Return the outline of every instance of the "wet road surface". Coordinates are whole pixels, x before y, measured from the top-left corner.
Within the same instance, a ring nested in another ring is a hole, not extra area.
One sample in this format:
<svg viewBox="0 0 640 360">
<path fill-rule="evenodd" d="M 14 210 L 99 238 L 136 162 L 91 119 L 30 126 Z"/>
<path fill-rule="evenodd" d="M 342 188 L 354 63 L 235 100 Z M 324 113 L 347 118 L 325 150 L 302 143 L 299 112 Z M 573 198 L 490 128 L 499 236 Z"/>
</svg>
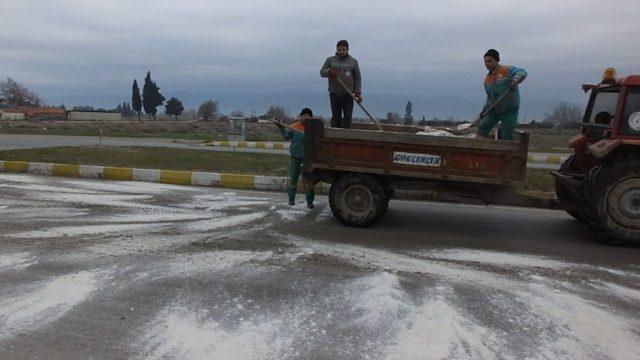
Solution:
<svg viewBox="0 0 640 360">
<path fill-rule="evenodd" d="M 308 211 L 303 203 L 288 207 L 285 194 L 131 182 L 111 182 L 0 173 L 0 359 L 13 359 L 393 359 L 640 359 L 640 248 L 614 247 L 599 242 L 587 229 L 562 212 L 553 211 L 392 201 L 384 220 L 371 230 L 342 227 L 331 215 L 326 198 L 320 197 L 316 208 Z"/>
</svg>

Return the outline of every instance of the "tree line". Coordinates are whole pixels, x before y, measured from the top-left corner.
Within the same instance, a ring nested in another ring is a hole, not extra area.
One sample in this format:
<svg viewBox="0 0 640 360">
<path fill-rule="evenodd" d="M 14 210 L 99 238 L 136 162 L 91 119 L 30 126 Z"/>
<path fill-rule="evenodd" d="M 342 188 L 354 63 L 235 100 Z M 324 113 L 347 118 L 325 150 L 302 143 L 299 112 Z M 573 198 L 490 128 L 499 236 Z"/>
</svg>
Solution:
<svg viewBox="0 0 640 360">
<path fill-rule="evenodd" d="M 151 73 L 148 71 L 145 78 L 142 93 L 141 95 L 136 79 L 134 79 L 132 86 L 131 111 L 137 113 L 138 119 L 140 119 L 142 110 L 151 119 L 156 120 L 157 108 L 164 104 L 165 110 L 165 114 L 172 116 L 177 120 L 180 115 L 182 115 L 185 109 L 183 103 L 175 97 L 172 97 L 164 103 L 165 97 L 160 93 L 160 89 L 155 82 L 151 78 Z M 198 107 L 197 116 L 206 121 L 212 120 L 218 113 L 218 102 L 209 99 L 205 101 Z M 241 112 L 237 111 L 231 114 L 233 116 L 244 116 Z M 128 112 L 129 108 L 125 107 L 123 111 Z"/>
<path fill-rule="evenodd" d="M 565 102 L 561 102 L 553 108 L 551 112 L 546 114 L 543 120 L 539 122 L 534 120 L 529 123 L 529 127 L 538 128 L 574 129 L 580 127 L 583 117 L 583 112 L 581 108 L 576 105 Z M 413 108 L 412 102 L 408 101 L 405 106 L 405 112 L 402 118 L 398 112 L 393 111 L 389 111 L 381 122 L 389 124 L 393 124 L 414 125 Z M 420 126 L 451 126 L 462 122 L 462 120 L 451 117 L 444 119 L 435 118 L 428 120 L 423 115 L 421 120 L 416 124 Z"/>
<path fill-rule="evenodd" d="M 157 110 L 159 106 L 164 106 L 166 115 L 173 116 L 176 120 L 184 113 L 185 109 L 181 101 L 175 97 L 166 100 L 156 83 L 151 78 L 151 72 L 147 71 L 141 93 L 136 79 L 133 80 L 131 102 L 119 103 L 114 109 L 106 110 L 101 108 L 95 109 L 91 106 L 75 106 L 72 110 L 99 111 L 119 111 L 125 118 L 137 115 L 139 120 L 143 111 L 151 119 L 156 119 Z M 535 128 L 578 128 L 582 122 L 583 112 L 581 108 L 567 102 L 562 102 L 557 105 L 539 122 L 534 120 L 528 126 Z M 4 81 L 0 81 L 0 107 L 47 106 L 37 93 L 29 89 L 11 78 L 8 78 Z M 408 125 L 414 125 L 413 106 L 412 101 L 407 101 L 403 117 L 398 113 L 391 110 L 381 122 Z M 192 115 L 207 121 L 215 119 L 219 114 L 219 103 L 210 99 L 203 102 Z M 422 126 L 431 125 L 448 126 L 462 121 L 451 117 L 444 119 L 435 118 L 428 120 L 423 115 L 421 120 L 416 124 Z M 287 112 L 282 106 L 271 105 L 264 116 L 268 118 L 289 117 Z M 229 116 L 245 116 L 241 111 L 236 110 Z M 64 103 L 58 107 L 65 109 Z M 255 112 L 252 112 L 251 117 L 256 117 Z"/>
</svg>

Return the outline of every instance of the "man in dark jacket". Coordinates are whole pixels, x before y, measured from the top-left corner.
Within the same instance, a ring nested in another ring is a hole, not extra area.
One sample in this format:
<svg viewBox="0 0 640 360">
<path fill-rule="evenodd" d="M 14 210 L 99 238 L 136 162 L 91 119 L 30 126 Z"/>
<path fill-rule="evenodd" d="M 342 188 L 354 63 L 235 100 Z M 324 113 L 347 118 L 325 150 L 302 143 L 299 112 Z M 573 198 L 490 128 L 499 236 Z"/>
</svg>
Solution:
<svg viewBox="0 0 640 360">
<path fill-rule="evenodd" d="M 358 102 L 362 102 L 361 89 L 361 76 L 358 61 L 349 55 L 349 43 L 345 40 L 340 40 L 336 46 L 336 51 L 335 55 L 327 58 L 320 71 L 320 76 L 328 78 L 328 88 L 330 99 L 332 114 L 332 119 L 331 123 L 332 127 L 350 128 L 354 103 L 354 97 Z M 338 79 L 340 79 L 347 86 L 348 90 L 344 88 Z"/>
</svg>

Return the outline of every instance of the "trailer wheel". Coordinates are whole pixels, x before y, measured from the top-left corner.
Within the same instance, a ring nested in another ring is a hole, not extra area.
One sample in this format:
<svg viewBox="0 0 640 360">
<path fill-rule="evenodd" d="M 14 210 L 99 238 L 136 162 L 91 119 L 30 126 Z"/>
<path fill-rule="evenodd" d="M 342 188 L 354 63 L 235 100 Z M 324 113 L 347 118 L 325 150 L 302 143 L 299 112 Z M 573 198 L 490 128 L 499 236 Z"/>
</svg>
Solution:
<svg viewBox="0 0 640 360">
<path fill-rule="evenodd" d="M 595 201 L 597 214 L 604 229 L 613 241 L 621 241 L 636 243 L 640 243 L 640 158 L 623 158 L 611 162 L 603 167 L 598 176 Z"/>
<path fill-rule="evenodd" d="M 348 226 L 359 227 L 370 227 L 380 220 L 385 213 L 388 207 L 388 193 L 380 182 L 375 178 L 371 176 L 362 174 L 346 174 L 333 183 L 330 190 L 329 199 L 331 209 L 335 217 L 342 223 Z"/>
<path fill-rule="evenodd" d="M 579 205 L 579 196 L 573 192 L 559 181 L 557 179 L 555 183 L 556 191 L 556 196 L 558 200 L 564 203 L 573 204 Z M 579 173 L 579 166 L 578 161 L 575 155 L 571 155 L 561 164 L 560 168 L 560 172 L 565 173 Z M 583 222 L 584 220 L 579 210 L 569 210 L 566 212 L 577 220 Z"/>
</svg>

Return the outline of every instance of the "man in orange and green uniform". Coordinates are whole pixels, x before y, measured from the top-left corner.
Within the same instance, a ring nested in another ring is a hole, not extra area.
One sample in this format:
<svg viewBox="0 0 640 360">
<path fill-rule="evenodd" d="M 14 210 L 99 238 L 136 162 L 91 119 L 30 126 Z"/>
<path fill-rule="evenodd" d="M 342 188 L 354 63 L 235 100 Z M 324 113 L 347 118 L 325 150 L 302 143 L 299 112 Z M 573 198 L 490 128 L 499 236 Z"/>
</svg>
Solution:
<svg viewBox="0 0 640 360">
<path fill-rule="evenodd" d="M 506 65 L 501 65 L 499 53 L 494 49 L 490 49 L 485 53 L 484 58 L 485 66 L 489 72 L 485 78 L 484 85 L 487 96 L 487 99 L 482 112 L 484 112 L 504 94 L 510 91 L 510 93 L 498 103 L 484 116 L 479 125 L 477 133 L 478 137 L 488 138 L 491 131 L 498 122 L 501 124 L 499 133 L 502 140 L 512 140 L 517 123 L 520 100 L 518 85 L 527 77 L 527 72 L 522 68 Z"/>
<path fill-rule="evenodd" d="M 291 140 L 289 151 L 291 156 L 290 161 L 290 182 L 287 190 L 289 201 L 289 205 L 295 205 L 295 198 L 298 180 L 302 169 L 304 157 L 305 127 L 310 119 L 314 116 L 309 108 L 305 108 L 301 111 L 299 119 L 288 127 L 282 125 L 278 125 L 281 132 L 285 140 Z M 314 208 L 314 204 L 315 192 L 312 186 L 305 191 L 305 196 L 308 208 Z"/>
</svg>

